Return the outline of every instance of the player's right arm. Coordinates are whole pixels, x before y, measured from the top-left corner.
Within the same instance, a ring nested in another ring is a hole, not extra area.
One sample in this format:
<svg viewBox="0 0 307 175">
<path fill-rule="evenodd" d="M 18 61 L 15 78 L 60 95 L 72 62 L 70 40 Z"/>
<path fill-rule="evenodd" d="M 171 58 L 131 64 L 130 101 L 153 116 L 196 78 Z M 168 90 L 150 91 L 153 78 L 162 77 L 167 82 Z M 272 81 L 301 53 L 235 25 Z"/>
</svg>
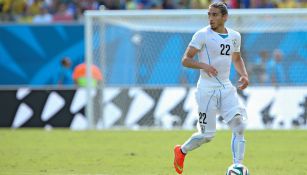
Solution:
<svg viewBox="0 0 307 175">
<path fill-rule="evenodd" d="M 201 69 L 207 73 L 209 77 L 216 76 L 217 76 L 218 73 L 216 69 L 212 66 L 205 63 L 200 62 L 196 60 L 194 60 L 195 55 L 200 51 L 196 48 L 192 46 L 188 46 L 183 56 L 182 61 L 182 65 L 189 68 L 197 69 Z"/>
</svg>

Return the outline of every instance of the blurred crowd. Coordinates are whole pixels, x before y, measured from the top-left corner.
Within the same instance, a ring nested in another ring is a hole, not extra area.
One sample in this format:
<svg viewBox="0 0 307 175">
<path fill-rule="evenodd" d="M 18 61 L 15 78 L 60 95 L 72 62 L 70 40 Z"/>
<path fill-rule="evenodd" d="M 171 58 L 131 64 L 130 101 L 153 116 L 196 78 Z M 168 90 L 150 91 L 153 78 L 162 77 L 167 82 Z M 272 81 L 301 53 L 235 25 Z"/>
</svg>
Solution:
<svg viewBox="0 0 307 175">
<path fill-rule="evenodd" d="M 262 50 L 255 59 L 249 61 L 247 65 L 247 72 L 248 70 L 250 76 L 250 80 L 253 82 L 257 82 L 258 85 L 271 85 L 278 86 L 279 84 L 283 84 L 287 82 L 286 72 L 284 58 L 284 54 L 282 50 L 280 49 L 274 49 L 272 53 L 268 51 Z"/>
<path fill-rule="evenodd" d="M 3 22 L 37 23 L 66 22 L 78 21 L 82 22 L 84 17 L 82 13 L 86 10 L 90 10 L 99 9 L 104 6 L 106 9 L 115 10 L 121 10 L 128 9 L 126 10 L 143 9 L 206 9 L 211 2 L 220 1 L 226 2 L 230 8 L 307 8 L 307 0 L 0 0 L 0 21 Z"/>
</svg>

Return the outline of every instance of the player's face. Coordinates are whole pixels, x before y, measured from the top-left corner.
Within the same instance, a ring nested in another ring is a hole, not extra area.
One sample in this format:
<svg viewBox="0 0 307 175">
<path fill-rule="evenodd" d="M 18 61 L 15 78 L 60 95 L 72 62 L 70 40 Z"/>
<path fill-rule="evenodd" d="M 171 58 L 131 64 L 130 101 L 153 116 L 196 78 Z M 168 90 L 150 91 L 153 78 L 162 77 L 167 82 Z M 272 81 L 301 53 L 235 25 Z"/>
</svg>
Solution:
<svg viewBox="0 0 307 175">
<path fill-rule="evenodd" d="M 215 30 L 220 27 L 223 27 L 225 22 L 227 19 L 227 15 L 222 15 L 221 11 L 220 10 L 220 9 L 212 7 L 210 7 L 208 13 L 209 23 L 212 29 Z"/>
</svg>

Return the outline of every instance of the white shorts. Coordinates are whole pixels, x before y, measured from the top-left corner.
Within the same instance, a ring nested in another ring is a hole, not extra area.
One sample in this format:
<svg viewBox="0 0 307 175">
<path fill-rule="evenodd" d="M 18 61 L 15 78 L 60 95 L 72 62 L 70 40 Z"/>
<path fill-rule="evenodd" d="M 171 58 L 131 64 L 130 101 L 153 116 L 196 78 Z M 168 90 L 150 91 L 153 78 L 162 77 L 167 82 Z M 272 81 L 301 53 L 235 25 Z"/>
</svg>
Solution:
<svg viewBox="0 0 307 175">
<path fill-rule="evenodd" d="M 246 118 L 247 118 L 245 107 L 240 103 L 238 95 L 235 87 L 231 85 L 227 87 L 218 89 L 210 89 L 206 90 L 198 88 L 196 92 L 196 99 L 198 106 L 198 113 L 199 111 L 198 121 L 197 125 L 199 132 L 205 133 L 216 132 L 216 117 L 218 113 L 224 118 L 224 122 L 228 123 L 235 115 L 239 114 Z"/>
</svg>

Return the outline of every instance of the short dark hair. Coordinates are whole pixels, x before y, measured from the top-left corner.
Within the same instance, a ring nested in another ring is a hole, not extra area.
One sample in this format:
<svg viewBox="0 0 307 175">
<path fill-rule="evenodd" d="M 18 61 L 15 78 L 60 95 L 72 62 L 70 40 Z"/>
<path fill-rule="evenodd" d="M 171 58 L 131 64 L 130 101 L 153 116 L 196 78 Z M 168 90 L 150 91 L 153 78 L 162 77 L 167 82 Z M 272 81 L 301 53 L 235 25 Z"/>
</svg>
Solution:
<svg viewBox="0 0 307 175">
<path fill-rule="evenodd" d="M 212 3 L 209 7 L 212 7 L 220 9 L 220 10 L 223 16 L 224 15 L 228 14 L 228 11 L 227 4 L 223 2 L 214 2 L 216 3 Z"/>
</svg>

